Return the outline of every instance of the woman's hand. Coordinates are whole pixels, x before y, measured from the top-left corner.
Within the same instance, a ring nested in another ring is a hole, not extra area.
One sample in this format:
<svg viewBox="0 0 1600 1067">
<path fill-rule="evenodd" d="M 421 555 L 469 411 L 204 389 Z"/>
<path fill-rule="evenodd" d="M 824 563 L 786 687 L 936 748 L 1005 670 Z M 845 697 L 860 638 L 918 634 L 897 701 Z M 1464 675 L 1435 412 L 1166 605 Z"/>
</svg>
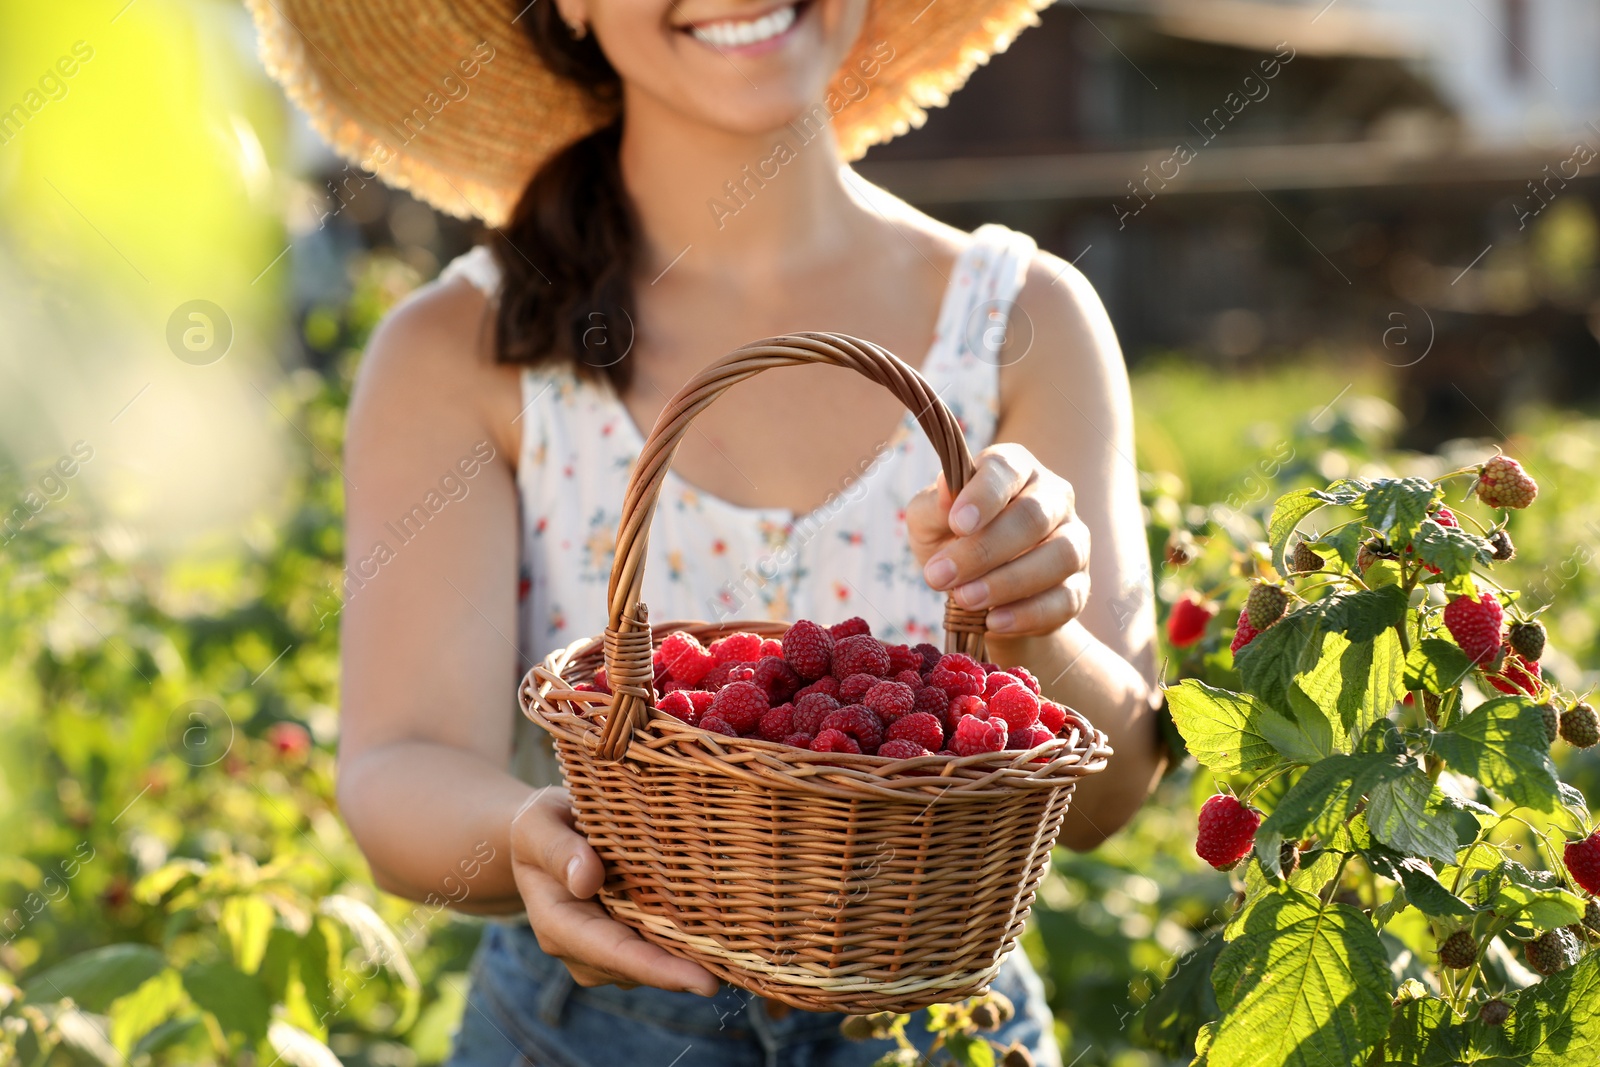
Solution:
<svg viewBox="0 0 1600 1067">
<path fill-rule="evenodd" d="M 1025 447 L 999 443 L 976 455 L 976 474 L 953 500 L 942 476 L 909 503 L 906 518 L 911 546 L 932 589 L 953 592 L 959 605 L 969 609 L 989 609 L 988 628 L 996 636 L 1033 636 L 1053 632 L 1082 613 L 1089 593 L 1089 530 L 1075 515 L 1073 486 L 1046 468 Z"/>
<path fill-rule="evenodd" d="M 578 984 L 586 987 L 614 984 L 627 988 L 641 984 L 714 996 L 720 987 L 717 979 L 706 970 L 641 938 L 634 930 L 612 919 L 593 898 L 605 878 L 602 863 L 581 835 L 574 830 L 569 796 L 565 788 L 549 787 L 536 792 L 512 819 L 511 856 L 514 877 L 540 948 L 564 962 Z"/>
</svg>

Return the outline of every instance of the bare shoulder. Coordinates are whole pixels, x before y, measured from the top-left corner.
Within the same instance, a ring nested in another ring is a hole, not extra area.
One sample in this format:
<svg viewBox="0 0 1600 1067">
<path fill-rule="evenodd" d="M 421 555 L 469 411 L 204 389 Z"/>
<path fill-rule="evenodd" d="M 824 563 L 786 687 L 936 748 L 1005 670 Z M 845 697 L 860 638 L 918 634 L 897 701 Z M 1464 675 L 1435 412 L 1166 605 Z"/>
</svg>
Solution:
<svg viewBox="0 0 1600 1067">
<path fill-rule="evenodd" d="M 374 331 L 358 371 L 352 401 L 352 422 L 368 417 L 384 423 L 441 415 L 456 424 L 477 419 L 499 439 L 508 431 L 517 406 L 516 369 L 494 362 L 491 306 L 487 298 L 463 278 L 428 283 L 406 297 L 385 316 Z"/>
<path fill-rule="evenodd" d="M 970 238 L 968 233 L 935 219 L 884 189 L 856 175 L 849 182 L 850 192 L 861 201 L 881 223 L 895 231 L 895 237 L 883 240 L 883 247 L 930 264 L 952 263 L 958 257 Z"/>
<path fill-rule="evenodd" d="M 1048 395 L 1070 383 L 1073 393 L 1101 408 L 1126 405 L 1127 377 L 1121 351 L 1107 312 L 1089 280 L 1074 265 L 1040 249 L 1034 253 L 1012 312 L 1002 364 L 1002 396 L 1020 397 L 1041 389 Z"/>
</svg>

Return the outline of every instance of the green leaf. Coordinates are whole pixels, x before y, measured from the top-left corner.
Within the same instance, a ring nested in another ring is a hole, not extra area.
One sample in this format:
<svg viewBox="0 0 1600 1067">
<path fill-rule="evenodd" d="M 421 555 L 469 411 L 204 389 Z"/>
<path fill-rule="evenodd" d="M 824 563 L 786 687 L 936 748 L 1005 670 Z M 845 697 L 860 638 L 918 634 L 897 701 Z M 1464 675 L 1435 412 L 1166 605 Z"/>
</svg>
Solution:
<svg viewBox="0 0 1600 1067">
<path fill-rule="evenodd" d="M 1371 922 L 1359 911 L 1346 905 L 1324 903 L 1309 895 L 1290 889 L 1264 897 L 1252 907 L 1238 936 L 1222 951 L 1212 975 L 1218 1003 L 1224 1013 L 1207 1054 L 1210 1067 L 1336 1067 L 1361 1063 L 1389 1028 L 1393 983 L 1385 953 Z"/>
<path fill-rule="evenodd" d="M 1238 652 L 1236 660 L 1245 689 L 1279 710 L 1290 708 L 1288 690 L 1298 675 L 1316 671 L 1323 660 L 1329 631 L 1342 634 L 1346 643 L 1370 642 L 1405 616 L 1406 596 L 1399 588 L 1335 593 L 1287 615 Z M 1342 655 L 1348 644 L 1338 644 L 1337 655 Z M 1357 696 L 1352 684 L 1352 707 Z"/>
<path fill-rule="evenodd" d="M 1455 809 L 1421 769 L 1414 769 L 1406 775 L 1378 783 L 1372 789 L 1366 814 L 1372 833 L 1377 840 L 1400 852 L 1438 860 L 1447 864 L 1453 863 L 1459 843 L 1454 826 Z"/>
<path fill-rule="evenodd" d="M 306 937 L 298 943 L 298 968 L 310 1011 L 326 1028 L 326 1021 L 333 1011 L 332 976 L 340 963 L 336 956 L 338 939 L 337 932 L 326 917 L 320 917 L 312 925 Z"/>
<path fill-rule="evenodd" d="M 197 1013 L 192 1013 L 180 1017 L 171 1019 L 155 1027 L 138 1040 L 128 1059 L 133 1060 L 143 1056 L 151 1056 L 187 1038 L 198 1029 L 204 1031 L 204 1017 Z"/>
<path fill-rule="evenodd" d="M 34 976 L 23 984 L 26 1000 L 37 1003 L 46 1003 L 69 997 L 82 1009 L 101 1014 L 118 998 L 130 993 L 166 968 L 165 959 L 159 950 L 143 944 L 114 944 L 80 953 Z"/>
<path fill-rule="evenodd" d="M 1585 911 L 1585 900 L 1562 888 L 1535 888 L 1514 882 L 1504 882 L 1497 888 L 1491 903 L 1496 914 L 1506 918 L 1521 917 L 1538 929 L 1545 930 L 1580 922 Z"/>
<path fill-rule="evenodd" d="M 1504 697 L 1488 701 L 1431 737 L 1431 749 L 1457 772 L 1472 776 L 1514 804 L 1548 812 L 1556 809 L 1559 783 L 1546 747 L 1541 716 L 1536 706 L 1520 697 Z"/>
<path fill-rule="evenodd" d="M 1327 629 L 1342 633 L 1352 642 L 1371 640 L 1404 620 L 1408 595 L 1396 585 L 1374 589 L 1335 593 L 1317 602 L 1322 611 Z"/>
<path fill-rule="evenodd" d="M 1333 548 L 1347 567 L 1353 570 L 1357 563 L 1360 546 L 1366 539 L 1366 532 L 1360 523 L 1352 522 L 1324 536 L 1318 543 Z"/>
<path fill-rule="evenodd" d="M 1425 638 L 1411 651 L 1405 662 L 1405 688 L 1411 691 L 1424 690 L 1439 696 L 1460 685 L 1471 672 L 1473 665 L 1464 652 L 1454 643 L 1437 638 Z"/>
<path fill-rule="evenodd" d="M 1458 527 L 1444 527 L 1431 518 L 1421 524 L 1419 531 L 1412 543 L 1418 558 L 1423 562 L 1438 568 L 1446 579 L 1458 578 L 1470 574 L 1474 564 L 1490 565 L 1493 561 L 1493 549 L 1487 540 Z"/>
<path fill-rule="evenodd" d="M 1213 966 L 1224 945 L 1222 934 L 1218 929 L 1193 949 L 1179 956 L 1159 990 L 1145 1006 L 1141 1014 L 1141 1029 L 1153 1047 L 1170 1055 L 1178 1055 L 1192 1048 L 1202 1025 L 1220 1014 L 1211 982 Z"/>
<path fill-rule="evenodd" d="M 1404 695 L 1404 671 L 1405 655 L 1397 633 L 1389 629 L 1378 634 L 1371 643 L 1371 655 L 1366 660 L 1351 655 L 1341 662 L 1341 670 L 1346 673 L 1345 691 L 1354 692 L 1356 674 L 1364 662 L 1366 667 L 1365 691 L 1362 699 L 1347 711 L 1344 702 L 1340 706 L 1341 720 L 1350 736 L 1356 737 L 1387 718 Z M 1352 651 L 1363 646 L 1357 644 L 1352 646 Z"/>
<path fill-rule="evenodd" d="M 962 1067 L 994 1067 L 994 1059 L 993 1046 L 982 1036 L 957 1033 L 947 1038 L 944 1049 L 950 1055 L 954 1062 Z"/>
<path fill-rule="evenodd" d="M 235 964 L 244 972 L 252 974 L 258 970 L 267 947 L 268 939 L 276 920 L 276 913 L 270 902 L 263 896 L 253 894 L 228 897 L 222 904 L 219 926 L 228 939 Z"/>
<path fill-rule="evenodd" d="M 181 978 L 177 971 L 168 968 L 143 983 L 134 991 L 115 1000 L 109 1010 L 111 1043 L 125 1056 L 129 1056 L 142 1038 L 190 1004 L 184 991 Z"/>
<path fill-rule="evenodd" d="M 243 1035 L 248 1042 L 255 1043 L 265 1038 L 271 1010 L 271 997 L 264 985 L 258 978 L 241 971 L 228 962 L 220 961 L 190 965 L 182 972 L 183 984 L 190 997 L 200 1008 L 214 1016 L 224 1031 Z"/>
<path fill-rule="evenodd" d="M 1384 1063 L 1404 1067 L 1454 1067 L 1461 1064 L 1471 1064 L 1475 1067 L 1527 1067 L 1527 1055 L 1514 1051 L 1510 1027 L 1491 1027 L 1477 1021 L 1475 1014 L 1465 1021 L 1458 1021 L 1449 1005 L 1441 1000 L 1431 997 L 1406 1002 L 1397 1006 L 1386 1041 Z"/>
<path fill-rule="evenodd" d="M 467 986 L 471 976 L 465 973 L 441 974 L 436 983 L 437 998 L 420 1013 L 416 1023 L 406 1035 L 406 1040 L 420 1064 L 440 1064 L 446 1061 L 453 1047 L 453 1038 L 459 1029 L 466 1009 Z"/>
<path fill-rule="evenodd" d="M 1390 544 L 1399 546 L 1412 543 L 1432 504 L 1442 498 L 1442 489 L 1422 478 L 1377 479 L 1366 492 L 1363 499 L 1369 526 L 1379 530 Z"/>
<path fill-rule="evenodd" d="M 1253 723 L 1264 707 L 1254 698 L 1209 686 L 1194 678 L 1166 689 L 1168 705 L 1174 720 L 1190 751 L 1202 765 L 1218 771 L 1245 772 L 1267 768 L 1279 762 L 1279 754 Z"/>
<path fill-rule="evenodd" d="M 1590 952 L 1575 966 L 1522 991 L 1518 999 L 1515 1023 L 1515 1047 L 1528 1057 L 1528 1067 L 1567 1067 L 1593 1060 L 1596 1048 L 1600 1048 L 1600 953 Z"/>
<path fill-rule="evenodd" d="M 279 1019 L 271 1023 L 268 1029 L 268 1040 L 282 1062 L 289 1067 L 341 1067 L 341 1062 L 324 1043 L 315 1036 Z"/>
<path fill-rule="evenodd" d="M 1291 719 L 1263 703 L 1252 721 L 1253 727 L 1286 759 L 1292 762 L 1309 765 L 1318 761 L 1333 753 L 1333 742 L 1331 729 L 1319 710 L 1313 706 L 1303 715 L 1297 707 L 1296 719 Z M 1290 688 L 1291 702 L 1297 697 L 1309 701 L 1295 689 Z"/>
<path fill-rule="evenodd" d="M 1330 839 L 1366 793 L 1382 781 L 1400 777 L 1411 772 L 1408 764 L 1387 755 L 1341 755 L 1332 756 L 1311 766 L 1285 794 L 1256 832 L 1256 853 L 1268 870 L 1277 874 L 1280 847 L 1284 839 L 1299 839 L 1313 834 Z"/>
<path fill-rule="evenodd" d="M 1475 914 L 1475 909 L 1445 888 L 1430 865 L 1421 859 L 1407 856 L 1381 845 L 1374 845 L 1361 851 L 1363 859 L 1373 872 L 1401 884 L 1404 888 L 1408 901 L 1426 915 L 1437 917 L 1459 916 L 1465 918 Z"/>
<path fill-rule="evenodd" d="M 1285 551 L 1287 543 L 1299 522 L 1325 505 L 1327 495 L 1315 489 L 1300 489 L 1281 496 L 1276 502 L 1268 526 L 1268 537 L 1272 550 L 1273 563 L 1279 573 L 1288 573 L 1285 561 Z"/>
</svg>

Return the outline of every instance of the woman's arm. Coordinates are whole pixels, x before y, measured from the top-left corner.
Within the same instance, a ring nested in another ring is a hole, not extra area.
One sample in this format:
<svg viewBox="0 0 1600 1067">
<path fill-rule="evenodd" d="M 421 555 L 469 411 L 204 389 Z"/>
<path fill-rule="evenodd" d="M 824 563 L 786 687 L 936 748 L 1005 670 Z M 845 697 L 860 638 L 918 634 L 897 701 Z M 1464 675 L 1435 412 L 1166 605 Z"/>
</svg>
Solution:
<svg viewBox="0 0 1600 1067">
<path fill-rule="evenodd" d="M 978 474 L 953 502 L 941 484 L 919 495 L 907 514 L 914 548 L 934 589 L 953 590 L 963 606 L 991 608 L 988 650 L 995 663 L 1026 666 L 1040 679 L 1047 696 L 1082 711 L 1109 736 L 1116 751 L 1110 771 L 1084 779 L 1075 796 L 1061 840 L 1073 848 L 1091 848 L 1124 824 L 1147 797 L 1164 766 L 1153 718 L 1157 688 L 1151 579 L 1134 462 L 1131 401 L 1121 354 L 1104 308 L 1080 272 L 1041 252 L 1014 307 L 1001 359 L 1001 416 L 995 446 L 978 455 Z"/>
<path fill-rule="evenodd" d="M 342 631 L 342 704 L 338 794 L 342 812 L 381 887 L 391 892 L 482 914 L 527 912 L 543 948 L 565 960 L 580 983 L 631 982 L 714 993 L 718 984 L 705 970 L 660 950 L 609 918 L 592 898 L 604 876 L 600 860 L 573 829 L 564 789 L 532 790 L 509 773 L 517 681 L 527 668 L 515 645 L 519 522 L 514 477 L 514 435 L 493 429 L 510 421 L 503 401 L 517 395 L 516 371 L 494 364 L 483 342 L 485 301 L 467 286 L 460 283 L 427 289 L 390 314 L 369 345 L 352 398 L 346 446 L 347 566 Z"/>
</svg>

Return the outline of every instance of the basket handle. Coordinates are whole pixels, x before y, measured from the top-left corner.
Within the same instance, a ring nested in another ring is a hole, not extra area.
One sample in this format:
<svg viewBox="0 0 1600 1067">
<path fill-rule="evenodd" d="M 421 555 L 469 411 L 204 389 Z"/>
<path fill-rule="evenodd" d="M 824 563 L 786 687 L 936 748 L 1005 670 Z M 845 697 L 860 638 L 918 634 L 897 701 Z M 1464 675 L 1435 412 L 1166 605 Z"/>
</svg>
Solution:
<svg viewBox="0 0 1600 1067">
<path fill-rule="evenodd" d="M 621 759 L 636 729 L 644 724 L 655 701 L 652 663 L 653 639 L 641 593 L 649 531 L 664 477 L 693 419 L 730 387 L 770 368 L 807 364 L 825 364 L 854 370 L 892 392 L 914 415 L 939 455 L 950 492 L 959 493 L 975 470 L 968 445 L 954 415 L 917 371 L 880 345 L 836 333 L 800 333 L 769 338 L 748 344 L 713 362 L 682 387 L 664 407 L 633 468 L 624 501 L 608 591 L 608 623 L 603 640 L 608 682 L 613 694 L 598 752 L 604 759 Z M 950 597 L 945 609 L 946 650 L 983 658 L 986 611 L 963 609 Z"/>
</svg>

